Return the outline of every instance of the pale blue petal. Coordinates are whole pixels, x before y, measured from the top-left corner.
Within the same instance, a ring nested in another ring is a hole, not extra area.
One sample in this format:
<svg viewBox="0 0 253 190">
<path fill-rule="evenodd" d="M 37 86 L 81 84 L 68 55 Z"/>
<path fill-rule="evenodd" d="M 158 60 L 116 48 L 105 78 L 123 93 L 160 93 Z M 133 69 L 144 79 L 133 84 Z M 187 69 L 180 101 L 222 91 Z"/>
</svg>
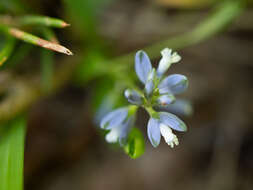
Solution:
<svg viewBox="0 0 253 190">
<path fill-rule="evenodd" d="M 166 106 L 161 106 L 157 108 L 157 110 L 162 111 L 170 112 L 177 115 L 189 116 L 192 115 L 193 111 L 192 105 L 189 101 L 180 99 L 177 99 L 175 102 Z"/>
<path fill-rule="evenodd" d="M 121 108 L 117 109 L 111 112 L 106 115 L 105 116 L 102 120 L 100 124 L 100 127 L 104 129 L 111 129 L 115 127 L 118 127 L 126 118 L 128 114 L 128 109 L 126 108 Z"/>
<path fill-rule="evenodd" d="M 115 102 L 115 98 L 110 97 L 112 96 L 107 95 L 103 100 L 100 105 L 97 111 L 96 110 L 94 121 L 97 126 L 99 125 L 101 121 L 107 113 L 111 112 L 113 110 L 113 106 Z"/>
<path fill-rule="evenodd" d="M 159 124 L 159 120 L 152 118 L 149 119 L 147 130 L 148 136 L 148 137 L 151 143 L 154 147 L 157 147 L 159 145 L 161 136 L 160 131 Z"/>
<path fill-rule="evenodd" d="M 152 80 L 149 80 L 145 85 L 145 91 L 148 96 L 150 96 L 152 93 L 154 88 L 154 84 Z"/>
<path fill-rule="evenodd" d="M 148 97 L 152 94 L 154 87 L 154 80 L 156 77 L 156 72 L 154 68 L 152 70 L 148 75 L 147 82 L 146 80 L 145 86 L 145 90 L 146 94 Z"/>
<path fill-rule="evenodd" d="M 188 85 L 188 79 L 183 75 L 178 74 L 174 74 L 172 75 L 171 75 L 162 80 L 160 84 L 158 85 L 159 91 L 161 94 L 168 93 L 177 94 L 181 93 L 187 89 Z"/>
<path fill-rule="evenodd" d="M 159 114 L 160 118 L 160 122 L 166 125 L 175 130 L 180 131 L 187 131 L 187 128 L 184 122 L 181 120 L 175 115 L 170 113 L 164 112 L 160 112 Z"/>
<path fill-rule="evenodd" d="M 147 54 L 143 51 L 139 51 L 136 53 L 135 60 L 135 70 L 138 77 L 143 84 L 145 84 L 147 80 L 148 76 L 148 75 L 152 69 L 152 66 L 149 58 Z"/>
<path fill-rule="evenodd" d="M 121 129 L 119 137 L 119 144 L 122 146 L 124 146 L 127 142 L 128 135 L 131 130 L 132 126 L 133 128 L 134 121 L 134 117 L 132 116 L 133 117 L 129 117 L 122 125 L 120 131 Z"/>
<path fill-rule="evenodd" d="M 175 101 L 175 97 L 173 95 L 169 94 L 163 94 L 165 95 L 161 95 L 157 100 L 159 105 L 164 106 L 166 106 L 174 102 Z"/>
<path fill-rule="evenodd" d="M 128 89 L 126 90 L 125 90 L 124 94 L 129 103 L 137 105 L 141 105 L 143 103 L 143 99 L 139 93 L 137 91 Z"/>
</svg>

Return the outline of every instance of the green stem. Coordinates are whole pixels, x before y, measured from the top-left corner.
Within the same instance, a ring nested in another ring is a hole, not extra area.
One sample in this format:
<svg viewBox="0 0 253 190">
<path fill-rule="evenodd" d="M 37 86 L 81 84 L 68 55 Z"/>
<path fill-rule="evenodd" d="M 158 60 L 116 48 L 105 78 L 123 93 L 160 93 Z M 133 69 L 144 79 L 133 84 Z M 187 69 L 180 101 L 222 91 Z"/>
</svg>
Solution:
<svg viewBox="0 0 253 190">
<path fill-rule="evenodd" d="M 151 106 L 144 106 L 143 108 L 147 111 L 150 116 L 150 117 L 154 118 L 158 118 L 158 117 L 157 113 L 158 114 L 156 111 L 155 112 Z"/>
<path fill-rule="evenodd" d="M 150 58 L 154 58 L 160 55 L 160 51 L 166 47 L 169 47 L 173 49 L 179 49 L 197 44 L 205 40 L 210 38 L 225 29 L 225 27 L 231 23 L 234 19 L 238 17 L 245 7 L 244 5 L 244 1 L 234 0 L 229 0 L 231 1 L 226 1 L 221 4 L 212 16 L 208 17 L 205 21 L 201 22 L 198 26 L 191 31 L 186 33 L 157 43 L 142 49 L 147 52 Z M 115 65 L 119 63 L 125 65 L 122 67 L 127 67 L 128 63 L 132 63 L 132 61 L 136 51 L 134 51 L 124 56 L 117 58 L 113 60 Z"/>
</svg>

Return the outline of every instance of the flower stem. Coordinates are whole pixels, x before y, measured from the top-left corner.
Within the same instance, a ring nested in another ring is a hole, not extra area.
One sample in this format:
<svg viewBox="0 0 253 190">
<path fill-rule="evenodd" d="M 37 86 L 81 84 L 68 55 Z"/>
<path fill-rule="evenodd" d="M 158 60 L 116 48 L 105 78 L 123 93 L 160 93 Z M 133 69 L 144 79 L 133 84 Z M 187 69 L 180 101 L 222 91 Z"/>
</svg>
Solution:
<svg viewBox="0 0 253 190">
<path fill-rule="evenodd" d="M 143 48 L 143 50 L 147 52 L 151 59 L 159 56 L 161 50 L 165 47 L 169 47 L 176 50 L 179 49 L 197 44 L 215 35 L 223 30 L 236 18 L 242 13 L 245 8 L 245 4 L 244 0 L 232 0 L 230 1 L 226 1 L 221 3 L 216 11 L 212 15 L 202 22 L 190 32 L 170 38 L 167 40 L 161 41 L 152 45 Z M 132 60 L 136 51 L 134 51 L 124 56 L 122 56 L 113 60 L 113 64 L 118 65 L 120 62 L 120 67 L 130 68 L 128 63 L 132 63 Z"/>
</svg>

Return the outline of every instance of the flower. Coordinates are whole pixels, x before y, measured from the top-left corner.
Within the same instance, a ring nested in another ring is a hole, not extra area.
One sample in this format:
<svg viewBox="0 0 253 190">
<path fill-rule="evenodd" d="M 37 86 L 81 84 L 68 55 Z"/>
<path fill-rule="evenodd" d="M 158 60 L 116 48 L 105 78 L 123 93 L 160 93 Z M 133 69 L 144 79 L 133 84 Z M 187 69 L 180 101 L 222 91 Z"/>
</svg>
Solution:
<svg viewBox="0 0 253 190">
<path fill-rule="evenodd" d="M 182 93 L 188 88 L 188 80 L 186 76 L 179 74 L 174 74 L 167 76 L 163 76 L 171 65 L 171 64 L 179 62 L 181 58 L 177 53 L 168 48 L 166 48 L 161 51 L 162 57 L 159 63 L 157 70 L 151 66 L 151 62 L 147 54 L 141 50 L 136 53 L 135 60 L 135 71 L 140 81 L 143 85 L 144 89 L 140 90 L 136 88 L 134 89 L 126 89 L 124 93 L 125 97 L 132 106 L 130 106 L 119 108 L 107 114 L 102 120 L 100 124 L 101 128 L 110 131 L 105 135 L 106 142 L 113 143 L 119 142 L 121 146 L 126 145 L 126 141 L 129 140 L 128 136 L 135 120 L 135 114 L 138 107 L 142 107 L 149 113 L 150 117 L 147 127 L 147 134 L 150 141 L 153 146 L 156 147 L 160 144 L 161 135 L 167 144 L 172 148 L 180 143 L 177 137 L 173 132 L 173 130 L 180 131 L 186 131 L 187 129 L 185 123 L 176 116 L 170 112 L 181 114 L 182 113 L 189 114 L 192 110 L 190 105 L 188 102 L 176 99 L 175 95 Z M 135 148 L 131 144 L 131 148 Z"/>
<path fill-rule="evenodd" d="M 151 117 L 149 120 L 147 130 L 148 136 L 151 143 L 154 147 L 157 147 L 160 143 L 161 134 L 164 138 L 165 142 L 173 148 L 174 146 L 179 144 L 177 137 L 174 133 L 173 135 L 171 128 L 178 131 L 185 131 L 188 129 L 187 128 L 183 121 L 182 121 L 176 116 L 170 113 L 164 112 L 158 112 L 158 116 L 157 118 Z"/>
<path fill-rule="evenodd" d="M 157 73 L 154 67 L 153 69 L 150 60 L 147 54 L 143 51 L 139 51 L 136 53 L 135 60 L 135 70 L 137 75 L 140 80 L 145 86 L 145 91 L 148 97 L 149 96 L 150 96 L 156 88 L 158 88 L 160 94 L 177 94 L 181 93 L 187 89 L 188 85 L 188 78 L 183 75 L 177 74 L 169 75 L 169 76 L 162 79 L 162 75 L 166 72 L 170 65 L 177 62 L 182 58 L 175 52 L 172 55 L 172 50 L 167 48 L 165 48 L 165 49 L 161 51 L 162 56 L 163 56 L 159 64 L 157 71 Z"/>
<path fill-rule="evenodd" d="M 179 143 L 177 138 L 175 134 L 173 134 L 172 129 L 180 131 L 186 131 L 186 125 L 176 116 L 170 113 L 164 112 L 159 112 L 153 111 L 153 107 L 157 107 L 163 110 L 168 111 L 164 108 L 167 108 L 175 102 L 177 101 L 174 95 L 180 94 L 186 90 L 188 86 L 188 79 L 183 75 L 177 74 L 173 74 L 166 77 L 163 76 L 164 74 L 172 64 L 180 61 L 181 57 L 175 52 L 172 53 L 171 49 L 166 48 L 161 51 L 162 57 L 159 63 L 157 70 L 152 67 L 150 60 L 147 54 L 143 51 L 137 51 L 135 58 L 135 70 L 137 75 L 140 80 L 144 85 L 144 101 L 140 102 L 139 100 L 141 95 L 137 96 L 138 95 L 133 96 L 131 92 L 132 98 L 131 100 L 129 91 L 126 91 L 125 94 L 129 102 L 133 104 L 137 104 L 143 106 L 149 113 L 151 117 L 148 123 L 148 136 L 151 143 L 154 147 L 158 146 L 160 142 L 161 135 L 163 136 L 167 144 L 171 146 L 172 148 Z M 177 102 L 174 106 L 177 106 Z"/>
<path fill-rule="evenodd" d="M 119 108 L 105 115 L 100 124 L 100 127 L 103 129 L 110 130 L 106 135 L 106 137 L 105 138 L 108 143 L 114 143 L 119 142 L 122 147 L 126 142 L 128 134 L 130 131 L 135 119 L 134 115 L 136 110 L 136 108 L 132 106 L 128 106 L 128 107 Z"/>
<path fill-rule="evenodd" d="M 183 92 L 187 89 L 188 85 L 188 79 L 184 75 L 176 74 L 172 74 L 165 78 L 160 82 L 158 86 L 159 92 L 161 94 L 169 93 L 172 94 L 179 94 Z"/>
<path fill-rule="evenodd" d="M 159 63 L 158 70 L 157 68 L 157 73 L 158 77 L 162 76 L 168 69 L 171 65 L 171 64 L 179 62 L 181 59 L 181 57 L 176 53 L 178 52 L 174 52 L 172 55 L 172 50 L 168 48 L 166 48 L 161 51 L 162 57 L 162 58 Z"/>
</svg>

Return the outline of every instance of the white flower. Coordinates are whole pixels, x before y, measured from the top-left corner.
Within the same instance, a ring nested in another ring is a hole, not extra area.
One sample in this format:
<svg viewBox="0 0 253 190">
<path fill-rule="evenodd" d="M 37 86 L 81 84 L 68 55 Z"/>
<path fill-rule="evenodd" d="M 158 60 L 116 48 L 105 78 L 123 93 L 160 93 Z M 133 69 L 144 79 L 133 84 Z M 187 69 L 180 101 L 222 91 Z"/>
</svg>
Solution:
<svg viewBox="0 0 253 190">
<path fill-rule="evenodd" d="M 173 145 L 178 145 L 179 143 L 177 136 L 174 134 L 172 132 L 171 128 L 166 125 L 161 123 L 160 126 L 159 124 L 161 134 L 164 138 L 165 142 L 172 148 L 175 146 Z"/>
<path fill-rule="evenodd" d="M 161 51 L 161 53 L 162 57 L 159 63 L 157 71 L 157 75 L 160 77 L 161 76 L 167 71 L 171 64 L 179 62 L 181 59 L 181 58 L 176 52 L 172 53 L 172 50 L 168 48 L 166 48 Z"/>
</svg>

